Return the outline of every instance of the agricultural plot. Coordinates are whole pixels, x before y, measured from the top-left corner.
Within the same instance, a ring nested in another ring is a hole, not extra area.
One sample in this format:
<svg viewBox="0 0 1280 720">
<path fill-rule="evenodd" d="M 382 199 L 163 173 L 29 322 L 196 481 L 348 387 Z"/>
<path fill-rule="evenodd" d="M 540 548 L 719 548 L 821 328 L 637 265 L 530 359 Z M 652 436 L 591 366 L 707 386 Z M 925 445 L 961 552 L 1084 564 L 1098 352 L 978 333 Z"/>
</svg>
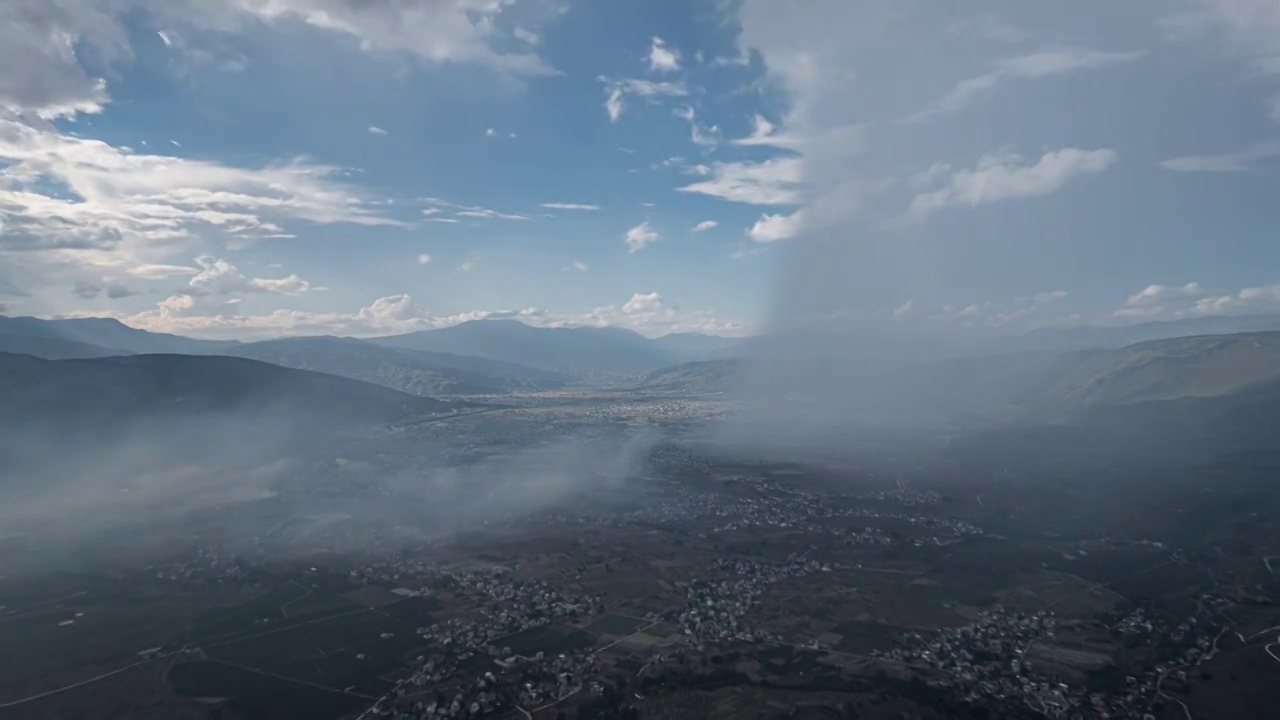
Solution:
<svg viewBox="0 0 1280 720">
<path fill-rule="evenodd" d="M 334 720 L 350 713 L 369 702 L 362 698 L 275 678 L 248 670 L 216 662 L 202 661 L 177 665 L 169 674 L 169 682 L 178 693 L 189 697 L 208 698 L 231 698 L 229 705 L 246 720 Z"/>
<path fill-rule="evenodd" d="M 619 637 L 632 634 L 646 623 L 640 619 L 613 614 L 607 614 L 595 620 L 587 629 L 597 635 Z"/>
</svg>

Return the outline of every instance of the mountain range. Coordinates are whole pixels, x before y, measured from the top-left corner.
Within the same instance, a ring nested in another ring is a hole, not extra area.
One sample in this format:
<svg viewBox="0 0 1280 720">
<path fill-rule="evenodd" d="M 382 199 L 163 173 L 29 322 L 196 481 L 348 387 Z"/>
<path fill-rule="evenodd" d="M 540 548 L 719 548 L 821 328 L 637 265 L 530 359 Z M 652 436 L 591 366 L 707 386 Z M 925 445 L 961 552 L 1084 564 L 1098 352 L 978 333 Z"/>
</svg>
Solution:
<svg viewBox="0 0 1280 720">
<path fill-rule="evenodd" d="M 232 392 L 232 365 L 208 365 L 218 371 L 205 380 L 201 369 L 176 355 L 222 356 L 270 363 L 258 375 L 286 368 L 363 381 L 421 398 L 549 390 L 605 381 L 618 386 L 671 394 L 745 393 L 768 397 L 760 383 L 775 380 L 770 367 L 732 357 L 750 347 L 740 340 L 689 333 L 650 338 L 619 328 L 536 328 L 511 320 L 483 320 L 441 329 L 375 338 L 306 337 L 250 342 L 200 340 L 134 329 L 114 320 L 97 318 L 58 320 L 0 317 L 0 351 L 69 362 L 42 366 L 45 388 L 61 373 L 85 392 L 98 380 L 131 389 L 123 395 L 101 394 L 127 406 L 142 397 L 176 391 L 176 386 L 157 385 L 173 368 L 188 367 L 187 381 L 209 393 Z M 1280 379 L 1280 330 L 1163 338 L 1182 329 L 1256 327 L 1280 322 L 1276 315 L 1141 324 L 1124 330 L 1128 335 L 1161 337 L 1115 347 L 1074 348 L 1075 341 L 1122 339 L 1118 328 L 1031 333 L 1038 344 L 1048 338 L 1073 346 L 1066 351 L 1034 350 L 861 366 L 834 358 L 787 358 L 776 370 L 813 384 L 814 393 L 846 398 L 869 416 L 887 421 L 924 418 L 931 422 L 997 423 L 1018 421 L 1061 422 L 1087 414 L 1091 409 L 1201 397 L 1220 397 Z M 109 357 L 113 374 L 91 374 L 71 360 Z M 169 360 L 141 359 L 167 352 Z M 151 368 L 161 375 L 148 381 Z"/>
<path fill-rule="evenodd" d="M 557 389 L 566 385 L 570 380 L 559 374 L 517 364 L 477 357 L 395 348 L 355 339 L 325 336 L 272 340 L 242 344 L 220 350 L 219 354 L 252 359 L 296 369 L 312 370 L 369 382 L 421 396 L 497 394 L 520 391 Z"/>
<path fill-rule="evenodd" d="M 740 340 L 693 333 L 672 334 L 653 339 L 620 328 L 535 328 L 515 321 L 497 320 L 474 321 L 448 328 L 366 339 L 319 336 L 248 342 L 202 340 L 140 330 L 108 318 L 46 320 L 29 317 L 0 317 L 0 351 L 54 359 L 88 358 L 152 353 L 213 354 L 255 359 L 297 369 L 313 370 L 376 383 L 417 395 L 493 394 L 520 391 L 559 389 L 573 383 L 621 380 L 690 361 L 731 355 Z"/>
<path fill-rule="evenodd" d="M 452 354 L 506 362 L 514 362 L 541 370 L 588 378 L 643 374 L 668 366 L 701 358 L 707 353 L 719 352 L 731 347 L 732 340 L 696 334 L 670 335 L 653 340 L 630 330 L 615 327 L 537 328 L 512 320 L 484 320 L 464 323 L 446 328 L 371 339 L 373 344 L 400 349 Z"/>
<path fill-rule="evenodd" d="M 27 355 L 0 354 L 0 485 L 46 485 L 60 478 L 80 477 L 89 482 L 119 474 L 126 476 L 152 468 L 200 463 L 224 464 L 279 457 L 345 442 L 396 421 L 450 413 L 457 406 L 437 399 L 417 397 L 377 385 L 321 373 L 292 369 L 247 359 L 204 355 L 146 354 L 80 359 L 48 360 Z"/>
<path fill-rule="evenodd" d="M 659 370 L 644 377 L 639 388 L 656 392 L 693 395 L 715 393 L 764 398 L 780 393 L 800 396 L 800 401 L 824 405 L 824 397 L 838 397 L 851 408 L 851 417 L 876 418 L 889 423 L 1057 423 L 1083 417 L 1093 409 L 1181 399 L 1227 396 L 1269 382 L 1280 382 L 1280 331 L 1156 339 L 1120 347 L 1061 352 L 1025 352 L 888 364 L 855 365 L 830 359 L 779 369 L 740 360 L 701 361 Z M 780 381 L 774 370 L 786 372 Z"/>
<path fill-rule="evenodd" d="M 113 318 L 42 319 L 33 317 L 16 317 L 0 316 L 0 352 L 11 352 L 13 338 L 37 339 L 75 343 L 80 346 L 80 352 L 96 352 L 98 356 L 151 353 L 197 354 L 237 345 L 237 341 L 219 341 L 195 339 L 176 335 L 151 332 L 131 327 Z"/>
</svg>

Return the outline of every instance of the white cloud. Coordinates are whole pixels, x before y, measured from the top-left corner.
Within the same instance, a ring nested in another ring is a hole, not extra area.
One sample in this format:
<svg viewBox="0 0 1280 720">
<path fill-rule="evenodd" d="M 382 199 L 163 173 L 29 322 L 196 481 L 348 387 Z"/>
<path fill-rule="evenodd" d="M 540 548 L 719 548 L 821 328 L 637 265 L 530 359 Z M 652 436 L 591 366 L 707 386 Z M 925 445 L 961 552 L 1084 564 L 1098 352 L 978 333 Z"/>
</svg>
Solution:
<svg viewBox="0 0 1280 720">
<path fill-rule="evenodd" d="M 531 31 L 521 27 L 518 27 L 513 30 L 513 35 L 520 40 L 531 45 L 539 45 L 541 42 L 541 36 Z"/>
<path fill-rule="evenodd" d="M 649 313 L 654 313 L 668 310 L 665 303 L 663 296 L 656 292 L 652 292 L 647 294 L 637 293 L 633 294 L 630 300 L 623 305 L 622 310 L 626 314 Z"/>
<path fill-rule="evenodd" d="M 116 17 L 91 0 L 6 0 L 0 27 L 0 110 L 29 113 L 46 119 L 100 111 L 109 100 L 105 79 L 91 76 L 79 62 L 76 49 L 92 52 L 106 64 L 129 59 L 132 54 L 128 40 L 128 33 Z"/>
<path fill-rule="evenodd" d="M 187 266 L 145 263 L 130 267 L 127 271 L 130 275 L 144 279 L 161 279 L 173 276 L 186 275 L 193 275 L 200 271 L 196 268 Z"/>
<path fill-rule="evenodd" d="M 476 208 L 472 209 L 458 211 L 455 215 L 462 217 L 492 219 L 519 220 L 527 220 L 531 219 L 529 216 L 510 213 L 505 213 L 485 208 Z"/>
<path fill-rule="evenodd" d="M 1160 167 L 1177 172 L 1244 172 L 1254 169 L 1264 161 L 1280 157 L 1280 140 L 1256 144 L 1238 152 L 1210 155 L 1197 155 L 1177 157 L 1161 162 Z"/>
<path fill-rule="evenodd" d="M 432 257 L 428 254 L 424 253 L 417 256 L 417 263 L 423 265 L 429 264 L 432 260 Z"/>
<path fill-rule="evenodd" d="M 705 127 L 701 126 L 695 122 L 691 122 L 690 139 L 694 144 L 706 147 L 717 145 L 721 140 L 721 133 L 719 127 L 714 125 Z"/>
<path fill-rule="evenodd" d="M 666 44 L 661 38 L 653 37 L 648 57 L 650 70 L 656 72 L 673 72 L 680 70 L 680 53 Z"/>
<path fill-rule="evenodd" d="M 772 214 L 763 214 L 747 231 L 747 235 L 753 240 L 760 243 L 767 243 L 791 238 L 798 234 L 804 211 L 798 211 L 792 215 Z"/>
<path fill-rule="evenodd" d="M 596 307 L 582 313 L 556 314 L 534 308 L 515 310 L 475 310 L 445 315 L 433 314 L 421 306 L 407 293 L 380 298 L 354 312 L 312 312 L 284 309 L 257 315 L 237 313 L 237 304 L 223 303 L 212 313 L 189 295 L 175 295 L 158 303 L 155 309 L 133 314 L 114 312 L 104 313 L 132 326 L 154 331 L 208 337 L 231 337 L 244 339 L 318 334 L 372 336 L 439 328 L 487 318 L 507 318 L 542 327 L 613 326 L 629 328 L 652 336 L 674 332 L 696 331 L 732 335 L 741 335 L 747 328 L 739 322 L 719 319 L 709 311 L 684 311 L 670 304 L 658 293 L 635 293 L 625 304 Z M 66 316 L 83 317 L 88 313 L 73 313 Z"/>
<path fill-rule="evenodd" d="M 234 28 L 249 19 L 269 23 L 299 22 L 317 30 L 350 37 L 358 41 L 361 48 L 372 52 L 404 52 L 431 63 L 478 65 L 509 76 L 534 76 L 555 74 L 554 70 L 538 55 L 525 51 L 503 51 L 501 14 L 509 3 L 486 0 L 418 0 L 414 2 L 362 2 L 350 0 L 236 0 L 230 3 L 209 3 L 199 0 L 186 8 L 192 23 Z"/>
<path fill-rule="evenodd" d="M 605 84 L 606 98 L 604 106 L 611 122 L 616 122 L 625 110 L 627 97 L 639 97 L 650 103 L 654 103 L 663 98 L 684 97 L 688 95 L 688 91 L 682 83 L 674 82 L 659 82 L 641 79 L 622 79 L 612 80 L 602 77 L 599 80 Z"/>
<path fill-rule="evenodd" d="M 629 229 L 626 233 L 624 239 L 628 247 L 628 252 L 633 253 L 638 252 L 659 239 L 659 234 L 650 227 L 647 221 L 639 224 Z"/>
<path fill-rule="evenodd" d="M 522 220 L 531 220 L 530 216 L 513 213 L 506 213 L 483 207 L 457 204 L 437 198 L 425 198 L 421 200 L 428 206 L 422 211 L 427 220 L 437 222 L 458 222 L 454 219 L 435 217 L 445 209 L 452 209 L 456 217 L 484 219 Z"/>
<path fill-rule="evenodd" d="M 294 273 L 286 277 L 274 279 L 266 278 L 254 278 L 250 281 L 254 287 L 262 290 L 290 295 L 295 295 L 314 290 L 321 289 L 313 287 L 308 281 L 302 279 Z"/>
<path fill-rule="evenodd" d="M 553 202 L 551 203 L 543 203 L 539 207 L 550 209 L 588 211 L 595 211 L 600 210 L 600 206 L 591 204 Z"/>
<path fill-rule="evenodd" d="M 46 118 L 97 112 L 109 101 L 106 81 L 87 72 L 79 58 L 90 55 L 103 71 L 134 58 L 124 18 L 127 14 L 162 27 L 157 35 L 173 51 L 196 52 L 177 42 L 176 26 L 228 34 L 245 34 L 263 25 L 299 24 L 320 32 L 354 39 L 362 51 L 406 53 L 428 63 L 480 65 L 508 77 L 546 76 L 557 73 L 541 57 L 529 51 L 507 51 L 502 11 L 509 3 L 490 0 L 417 0 L 413 2 L 360 2 L 348 0 L 148 0 L 5 0 L 5 20 L 0 25 L 0 108 Z M 528 31 L 511 33 L 528 38 Z"/>
<path fill-rule="evenodd" d="M 698 233 L 706 231 L 717 227 L 719 223 L 713 220 L 706 220 L 699 223 L 692 228 L 692 232 Z"/>
<path fill-rule="evenodd" d="M 1126 305 L 1132 307 L 1138 307 L 1158 304 L 1174 298 L 1185 298 L 1202 296 L 1206 292 L 1197 282 L 1190 282 L 1180 286 L 1169 286 L 1153 284 L 1130 296 L 1127 300 Z"/>
<path fill-rule="evenodd" d="M 1164 19 L 1165 28 L 1177 36 L 1193 35 L 1209 30 L 1221 33 L 1232 50 L 1248 58 L 1254 72 L 1272 75 L 1280 74 L 1280 6 L 1270 0 L 1189 0 L 1193 4 L 1199 6 L 1200 10 L 1175 15 Z"/>
<path fill-rule="evenodd" d="M 1031 296 L 1017 297 L 1010 301 L 995 301 L 989 300 L 964 304 L 946 304 L 934 311 L 923 310 L 913 299 L 895 309 L 893 316 L 899 319 L 907 317 L 924 317 L 931 321 L 947 323 L 970 328 L 1004 328 L 1017 325 L 1027 326 L 1044 324 L 1049 318 L 1046 314 L 1070 295 L 1062 290 L 1042 292 Z"/>
<path fill-rule="evenodd" d="M 608 95 L 604 104 L 607 114 L 611 122 L 617 122 L 621 115 L 625 106 L 623 89 L 617 87 L 613 87 L 608 89 Z"/>
<path fill-rule="evenodd" d="M 1142 56 L 1141 52 L 1107 52 L 1081 48 L 1060 48 L 1032 53 L 999 61 L 992 72 L 964 80 L 956 84 L 941 100 L 906 118 L 906 122 L 919 122 L 958 112 L 982 94 L 989 92 L 1008 81 L 1018 79 L 1038 79 L 1082 70 L 1099 69 L 1134 60 Z"/>
<path fill-rule="evenodd" d="M 459 265 L 459 269 L 463 272 L 470 272 L 475 268 L 475 264 L 472 260 L 467 260 Z"/>
<path fill-rule="evenodd" d="M 496 129 L 492 127 L 488 127 L 484 132 L 485 136 L 489 138 L 496 137 L 497 133 Z"/>
<path fill-rule="evenodd" d="M 589 269 L 588 265 L 580 261 L 574 261 L 571 265 L 572 269 L 580 272 L 584 272 Z"/>
<path fill-rule="evenodd" d="M 780 147 L 788 149 L 796 149 L 799 144 L 799 139 L 793 136 L 778 134 L 776 125 L 757 113 L 753 118 L 753 129 L 750 136 L 733 140 L 733 144 L 743 146 L 765 146 Z"/>
<path fill-rule="evenodd" d="M 367 132 L 374 135 L 387 136 L 389 133 L 385 129 L 375 126 L 368 126 Z"/>
<path fill-rule="evenodd" d="M 1006 154 L 988 155 L 981 158 L 975 167 L 954 170 L 946 166 L 931 168 L 927 175 L 934 178 L 945 178 L 945 186 L 935 191 L 919 194 L 910 202 L 909 217 L 918 220 L 945 208 L 963 206 L 973 207 L 1013 199 L 1049 195 L 1077 176 L 1101 173 L 1117 160 L 1116 152 L 1108 149 L 1090 150 L 1066 148 L 1048 152 L 1032 165 L 1026 164 L 1021 156 Z"/>
<path fill-rule="evenodd" d="M 712 179 L 680 187 L 679 191 L 704 194 L 735 202 L 762 205 L 796 204 L 802 201 L 801 187 L 802 167 L 800 159 L 787 157 L 754 162 L 715 163 L 708 168 Z"/>
<path fill-rule="evenodd" d="M 906 317 L 912 313 L 915 307 L 914 300 L 909 299 L 894 310 L 893 315 L 896 318 Z"/>
<path fill-rule="evenodd" d="M 1112 317 L 1130 320 L 1169 320 L 1192 317 L 1255 313 L 1261 311 L 1274 312 L 1280 309 L 1280 283 L 1246 287 L 1234 292 L 1208 289 L 1194 282 L 1179 286 L 1151 285 L 1129 296 L 1123 306 L 1112 313 Z"/>
<path fill-rule="evenodd" d="M 165 155 L 141 153 L 0 117 L 0 251 L 35 251 L 65 263 L 127 268 L 132 265 L 162 266 L 175 252 L 189 252 L 210 237 L 244 241 L 293 236 L 278 224 L 289 219 L 323 224 L 402 225 L 382 214 L 384 207 L 338 179 L 342 169 L 296 159 L 253 169 Z"/>
<path fill-rule="evenodd" d="M 191 295 L 196 296 L 237 294 L 261 292 L 273 292 L 288 295 L 295 295 L 304 293 L 314 289 L 311 284 L 294 274 L 281 278 L 251 278 L 246 276 L 234 265 L 223 259 L 216 259 L 210 256 L 203 256 L 195 259 L 200 270 L 188 280 Z"/>
</svg>

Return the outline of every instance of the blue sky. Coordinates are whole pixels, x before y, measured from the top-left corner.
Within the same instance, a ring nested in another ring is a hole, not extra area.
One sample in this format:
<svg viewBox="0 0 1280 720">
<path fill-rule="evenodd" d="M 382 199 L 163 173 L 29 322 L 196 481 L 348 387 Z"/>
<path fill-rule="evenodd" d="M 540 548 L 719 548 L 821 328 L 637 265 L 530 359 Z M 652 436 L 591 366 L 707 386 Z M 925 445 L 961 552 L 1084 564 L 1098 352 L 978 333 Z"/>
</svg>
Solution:
<svg viewBox="0 0 1280 720">
<path fill-rule="evenodd" d="M 1280 5 L 1272 0 L 1182 0 L 1053 4 L 1006 1 L 773 0 L 17 0 L 0 11 L 0 304 L 8 314 L 113 316 L 140 327 L 216 338 L 328 333 L 368 335 L 438 327 L 473 318 L 514 316 L 539 325 L 621 325 L 652 335 L 692 329 L 733 335 L 757 331 L 779 313 L 842 314 L 996 332 L 1059 324 L 1106 323 L 1276 310 L 1279 305 Z"/>
</svg>

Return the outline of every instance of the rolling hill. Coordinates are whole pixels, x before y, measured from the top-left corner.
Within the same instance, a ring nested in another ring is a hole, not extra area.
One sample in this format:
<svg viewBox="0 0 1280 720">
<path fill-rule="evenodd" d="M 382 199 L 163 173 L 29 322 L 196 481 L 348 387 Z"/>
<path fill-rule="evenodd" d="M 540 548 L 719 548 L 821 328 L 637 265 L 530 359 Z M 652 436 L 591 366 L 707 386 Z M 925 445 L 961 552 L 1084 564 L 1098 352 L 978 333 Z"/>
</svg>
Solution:
<svg viewBox="0 0 1280 720">
<path fill-rule="evenodd" d="M 166 421 L 203 416 L 221 415 L 232 421 L 271 418 L 302 426 L 321 424 L 354 425 L 389 422 L 408 416 L 449 411 L 450 405 L 439 400 L 416 397 L 373 384 L 310 371 L 296 370 L 243 358 L 155 354 L 55 361 L 20 355 L 0 354 L 0 395 L 6 399 L 0 407 L 0 425 L 73 429 L 112 429 L 135 420 Z"/>
<path fill-rule="evenodd" d="M 1043 401 L 1051 403 L 1061 402 L 1071 406 L 1112 405 L 1193 397 L 1210 397 L 1229 394 L 1267 381 L 1280 379 L 1280 332 L 1259 332 L 1225 335 L 1195 336 L 1142 342 L 1114 350 L 1078 354 L 1076 363 L 1045 390 Z"/>
<path fill-rule="evenodd" d="M 651 342 L 653 346 L 684 362 L 690 362 L 729 358 L 734 356 L 743 348 L 743 339 L 717 336 L 694 332 L 672 333 L 655 338 Z"/>
<path fill-rule="evenodd" d="M 1251 314 L 1244 315 L 1209 316 L 1167 321 L 1154 321 L 1113 327 L 1091 326 L 1040 329 L 1016 338 L 1008 338 L 1006 344 L 1022 350 L 1035 351 L 1061 351 L 1091 348 L 1118 348 L 1142 342 L 1196 336 L 1236 334 L 1250 332 L 1280 331 L 1280 314 Z"/>
<path fill-rule="evenodd" d="M 43 496 L 49 504 L 92 502 L 104 509 L 127 500 L 118 494 L 133 488 L 127 502 L 158 503 L 157 511 L 175 500 L 217 496 L 239 483 L 264 483 L 268 478 L 249 471 L 278 461 L 282 470 L 293 459 L 340 452 L 339 448 L 357 444 L 391 423 L 452 412 L 450 403 L 417 397 L 369 383 L 233 357 L 154 354 L 53 361 L 25 355 L 0 354 L 0 494 L 7 499 Z"/>
<path fill-rule="evenodd" d="M 648 392 L 662 392 L 680 395 L 695 395 L 733 393 L 740 390 L 743 378 L 744 362 L 737 360 L 708 360 L 686 363 L 655 371 L 643 377 L 636 388 Z"/>
<path fill-rule="evenodd" d="M 23 354 L 52 360 L 103 357 L 115 355 L 126 355 L 131 353 L 81 342 L 33 335 L 16 335 L 0 333 L 0 353 Z"/>
<path fill-rule="evenodd" d="M 209 352 L 239 344 L 234 341 L 201 340 L 175 335 L 151 332 L 131 327 L 112 318 L 43 319 L 32 317 L 18 317 L 0 316 L 0 335 L 18 336 L 72 342 L 106 349 L 107 354 L 130 353 L 136 354 L 155 353 L 172 353 L 191 354 Z"/>
<path fill-rule="evenodd" d="M 242 344 L 222 350 L 218 354 L 252 359 L 296 369 L 312 370 L 373 383 L 419 396 L 471 394 L 497 394 L 520 390 L 540 390 L 564 387 L 566 380 L 557 374 L 519 365 L 480 358 L 387 347 L 356 339 L 326 336 L 271 340 Z"/>
</svg>

